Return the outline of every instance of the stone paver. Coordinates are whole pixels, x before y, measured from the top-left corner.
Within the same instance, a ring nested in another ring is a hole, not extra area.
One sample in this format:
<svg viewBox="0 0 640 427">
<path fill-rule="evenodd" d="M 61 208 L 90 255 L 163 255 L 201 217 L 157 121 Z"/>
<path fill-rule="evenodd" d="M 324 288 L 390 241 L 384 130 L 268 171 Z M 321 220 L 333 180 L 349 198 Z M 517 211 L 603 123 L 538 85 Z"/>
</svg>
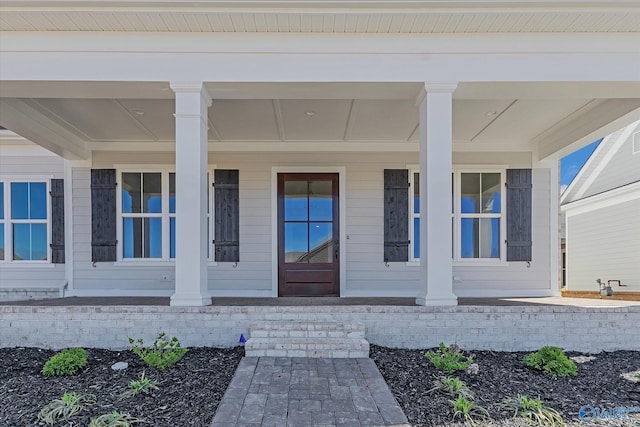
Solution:
<svg viewBox="0 0 640 427">
<path fill-rule="evenodd" d="M 240 363 L 215 415 L 210 427 L 236 427 L 259 426 L 263 427 L 332 426 L 366 427 L 383 426 L 409 426 L 406 417 L 394 398 L 382 376 L 372 360 L 367 358 L 355 359 L 259 357 L 244 357 Z"/>
</svg>

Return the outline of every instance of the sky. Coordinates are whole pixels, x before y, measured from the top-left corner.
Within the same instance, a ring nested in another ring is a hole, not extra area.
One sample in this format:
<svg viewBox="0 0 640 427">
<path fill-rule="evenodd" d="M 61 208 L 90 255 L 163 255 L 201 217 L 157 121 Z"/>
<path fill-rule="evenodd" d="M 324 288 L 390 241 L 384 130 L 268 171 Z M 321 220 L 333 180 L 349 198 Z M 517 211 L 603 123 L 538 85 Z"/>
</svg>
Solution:
<svg viewBox="0 0 640 427">
<path fill-rule="evenodd" d="M 560 166 L 561 184 L 561 190 L 563 193 L 578 173 L 589 157 L 597 147 L 602 139 L 596 141 L 562 158 Z"/>
</svg>

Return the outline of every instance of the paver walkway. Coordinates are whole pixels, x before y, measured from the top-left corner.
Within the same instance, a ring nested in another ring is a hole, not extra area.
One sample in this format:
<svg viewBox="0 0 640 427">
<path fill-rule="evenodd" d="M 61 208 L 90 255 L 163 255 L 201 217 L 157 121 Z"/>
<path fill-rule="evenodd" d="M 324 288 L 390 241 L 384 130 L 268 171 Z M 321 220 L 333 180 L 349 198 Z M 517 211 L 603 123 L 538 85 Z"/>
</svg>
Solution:
<svg viewBox="0 0 640 427">
<path fill-rule="evenodd" d="M 212 421 L 211 427 L 229 427 L 233 426 L 254 427 L 343 426 L 347 427 L 382 426 L 409 426 L 405 416 L 373 361 L 367 358 L 357 359 L 305 358 L 245 357 L 241 361 Z"/>
</svg>

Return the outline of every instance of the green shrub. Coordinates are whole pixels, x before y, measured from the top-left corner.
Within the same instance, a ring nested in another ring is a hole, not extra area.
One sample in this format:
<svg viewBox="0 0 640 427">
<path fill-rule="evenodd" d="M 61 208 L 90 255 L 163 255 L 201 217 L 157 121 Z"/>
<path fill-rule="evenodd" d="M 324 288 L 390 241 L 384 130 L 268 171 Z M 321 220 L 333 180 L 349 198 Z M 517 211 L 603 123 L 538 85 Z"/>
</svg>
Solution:
<svg viewBox="0 0 640 427">
<path fill-rule="evenodd" d="M 552 375 L 561 377 L 569 375 L 575 376 L 577 372 L 576 364 L 564 354 L 562 348 L 550 346 L 545 346 L 537 352 L 529 354 L 524 358 L 524 364 L 535 369 L 542 370 Z"/>
<path fill-rule="evenodd" d="M 472 399 L 468 399 L 462 395 L 458 395 L 457 399 L 449 401 L 452 405 L 454 410 L 454 419 L 460 419 L 468 426 L 474 426 L 476 425 L 475 421 L 477 418 L 486 419 L 489 415 L 488 411 L 473 401 Z"/>
<path fill-rule="evenodd" d="M 39 413 L 38 418 L 51 426 L 59 420 L 67 419 L 80 412 L 96 402 L 96 397 L 93 395 L 84 395 L 74 392 L 67 392 L 59 399 L 55 399 L 42 408 Z"/>
<path fill-rule="evenodd" d="M 68 348 L 52 356 L 45 364 L 42 370 L 42 373 L 49 376 L 72 375 L 76 373 L 80 369 L 87 365 L 87 351 L 81 348 Z"/>
<path fill-rule="evenodd" d="M 132 351 L 149 365 L 158 369 L 163 370 L 179 361 L 189 349 L 182 348 L 177 338 L 173 337 L 169 340 L 163 331 L 154 341 L 152 347 L 145 347 L 142 339 L 135 340 L 129 337 L 129 343 L 133 345 Z"/>
<path fill-rule="evenodd" d="M 129 427 L 136 423 L 143 423 L 144 420 L 136 418 L 127 413 L 117 412 L 119 411 L 114 411 L 108 414 L 104 414 L 98 417 L 91 420 L 89 427 Z"/>
<path fill-rule="evenodd" d="M 515 398 L 506 398 L 500 405 L 501 409 L 508 411 L 513 413 L 513 417 L 523 417 L 538 425 L 545 426 L 564 426 L 563 418 L 559 412 L 552 408 L 545 406 L 541 400 L 531 398 L 526 395 L 522 395 Z"/>
<path fill-rule="evenodd" d="M 462 351 L 457 345 L 453 344 L 447 347 L 441 342 L 439 345 L 439 352 L 429 351 L 425 353 L 425 357 L 429 359 L 433 363 L 435 367 L 448 373 L 452 373 L 456 371 L 466 369 L 474 360 L 470 357 L 465 357 L 462 352 Z"/>
<path fill-rule="evenodd" d="M 446 394 L 455 398 L 462 396 L 468 399 L 474 400 L 474 395 L 473 393 L 464 381 L 457 377 L 442 376 L 433 381 L 433 388 L 427 391 L 430 393 L 436 391 Z"/>
<path fill-rule="evenodd" d="M 137 396 L 142 393 L 145 394 L 150 394 L 154 390 L 158 390 L 157 381 L 145 377 L 144 371 L 141 376 L 140 380 L 134 380 L 130 381 L 127 390 L 120 395 L 120 399 Z"/>
</svg>

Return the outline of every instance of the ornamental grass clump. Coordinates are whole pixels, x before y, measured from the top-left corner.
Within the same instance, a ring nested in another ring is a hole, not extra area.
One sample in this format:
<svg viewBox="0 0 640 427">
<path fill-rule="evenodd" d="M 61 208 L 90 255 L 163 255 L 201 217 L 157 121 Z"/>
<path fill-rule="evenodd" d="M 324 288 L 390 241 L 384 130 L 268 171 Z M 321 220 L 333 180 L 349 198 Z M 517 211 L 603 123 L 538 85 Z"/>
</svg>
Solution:
<svg viewBox="0 0 640 427">
<path fill-rule="evenodd" d="M 128 413 L 125 413 L 117 411 L 113 411 L 113 412 L 106 414 L 101 415 L 98 417 L 91 420 L 89 427 L 129 427 L 137 423 L 143 423 L 146 421 L 134 417 Z"/>
<path fill-rule="evenodd" d="M 52 356 L 45 364 L 42 370 L 42 373 L 49 376 L 72 375 L 76 373 L 87 364 L 87 351 L 81 348 L 68 348 Z"/>
<path fill-rule="evenodd" d="M 461 349 L 457 345 L 453 344 L 448 347 L 442 342 L 439 345 L 439 351 L 436 352 L 432 351 L 425 352 L 425 357 L 433 363 L 435 367 L 450 374 L 460 370 L 465 370 L 469 365 L 473 363 L 473 359 L 470 357 L 465 357 Z"/>
<path fill-rule="evenodd" d="M 140 394 L 151 394 L 155 390 L 159 389 L 157 381 L 145 377 L 145 373 L 144 370 L 139 380 L 131 380 L 128 386 L 127 390 L 120 394 L 119 399 L 124 399 L 130 397 L 134 397 Z"/>
<path fill-rule="evenodd" d="M 544 346 L 539 351 L 527 355 L 524 359 L 524 364 L 529 367 L 544 371 L 551 375 L 562 377 L 569 375 L 573 376 L 577 376 L 577 368 L 575 362 L 568 358 L 563 352 L 562 348 L 551 346 Z"/>
<path fill-rule="evenodd" d="M 65 420 L 77 414 L 96 402 L 96 397 L 89 394 L 85 395 L 74 392 L 64 393 L 60 399 L 55 399 L 42 408 L 38 415 L 38 418 L 51 426 L 60 420 Z"/>
<path fill-rule="evenodd" d="M 500 409 L 514 413 L 512 417 L 522 417 L 527 419 L 535 424 L 542 426 L 565 426 L 564 421 L 560 413 L 555 409 L 545 406 L 540 399 L 533 399 L 525 395 L 521 395 L 515 398 L 506 398 L 500 405 Z"/>
<path fill-rule="evenodd" d="M 474 397 L 474 394 L 464 381 L 457 377 L 441 376 L 433 381 L 433 387 L 427 392 L 430 393 L 437 391 L 455 398 L 462 396 L 473 401 Z"/>
<path fill-rule="evenodd" d="M 170 339 L 167 338 L 166 334 L 162 331 L 154 341 L 152 347 L 144 347 L 144 343 L 142 339 L 135 340 L 129 337 L 129 343 L 133 345 L 132 351 L 149 365 L 158 369 L 163 370 L 176 363 L 187 353 L 188 349 L 182 348 L 179 341 L 175 336 Z"/>
<path fill-rule="evenodd" d="M 476 420 L 481 419 L 483 420 L 489 417 L 488 411 L 471 399 L 469 399 L 461 395 L 458 395 L 457 399 L 448 401 L 452 404 L 454 411 L 454 419 L 459 419 L 466 425 L 471 427 L 476 426 Z"/>
</svg>

